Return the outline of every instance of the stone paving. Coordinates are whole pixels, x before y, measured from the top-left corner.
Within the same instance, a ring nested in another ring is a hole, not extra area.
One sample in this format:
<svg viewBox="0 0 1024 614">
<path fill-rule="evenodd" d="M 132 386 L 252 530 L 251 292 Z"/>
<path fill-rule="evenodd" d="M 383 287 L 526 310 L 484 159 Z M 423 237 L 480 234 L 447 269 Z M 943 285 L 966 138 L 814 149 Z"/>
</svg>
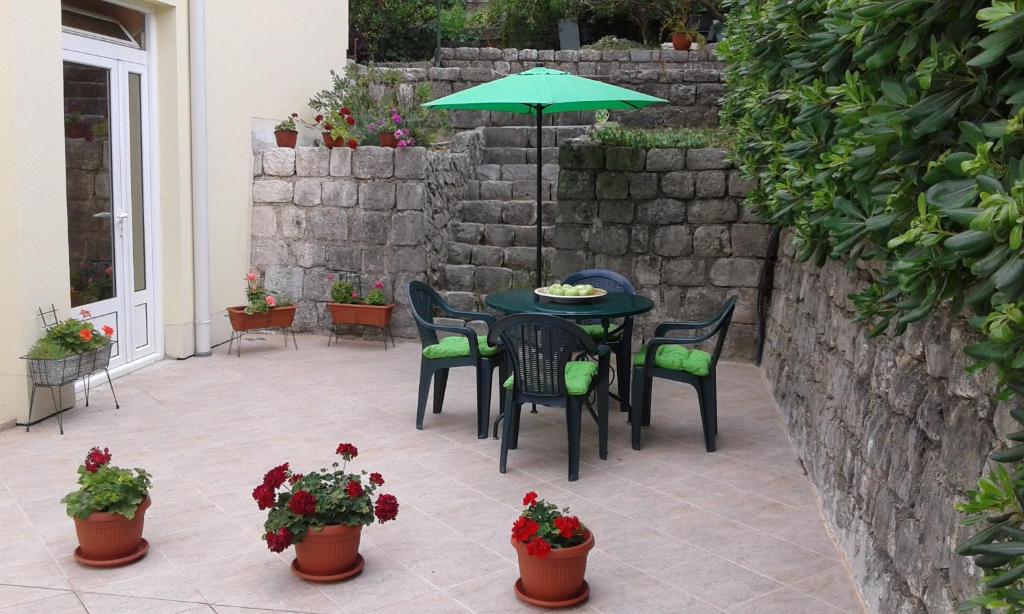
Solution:
<svg viewBox="0 0 1024 614">
<path fill-rule="evenodd" d="M 456 369 L 450 378 L 444 414 L 428 414 L 424 431 L 413 429 L 419 346 L 405 342 L 386 352 L 379 343 L 345 340 L 329 349 L 323 336 L 300 335 L 298 351 L 282 349 L 279 336 L 247 337 L 240 359 L 218 347 L 213 358 L 161 362 L 115 381 L 121 409 L 113 410 L 108 388 L 95 390 L 91 406 L 66 413 L 63 438 L 52 419 L 25 433 L 21 428 L 0 433 L 0 605 L 3 612 L 77 613 L 410 612 L 526 612 L 511 591 L 517 572 L 508 532 L 524 492 L 532 490 L 578 514 L 597 536 L 587 574 L 592 599 L 576 611 L 611 613 L 831 614 L 863 611 L 846 565 L 824 525 L 813 489 L 805 477 L 759 369 L 727 362 L 720 366 L 720 432 L 718 453 L 704 453 L 693 391 L 674 383 L 658 382 L 643 451 L 631 451 L 624 415 L 613 414 L 608 461 L 598 459 L 594 424 L 586 424 L 580 480 L 567 482 L 565 423 L 555 409 L 524 415 L 519 449 L 510 453 L 508 474 L 497 472 L 498 441 L 476 439 L 471 372 Z M 324 586 L 305 583 L 288 572 L 294 550 L 271 554 L 259 538 L 264 518 L 249 495 L 266 470 L 286 460 L 299 470 L 327 464 L 340 440 L 359 446 L 358 468 L 380 471 L 401 503 L 398 521 L 364 530 L 365 572 L 349 582 Z M 154 475 L 153 504 L 145 520 L 151 552 L 136 565 L 112 570 L 85 569 L 72 560 L 76 534 L 58 499 L 74 487 L 75 468 L 92 445 L 110 446 L 116 465 L 146 467 Z"/>
</svg>

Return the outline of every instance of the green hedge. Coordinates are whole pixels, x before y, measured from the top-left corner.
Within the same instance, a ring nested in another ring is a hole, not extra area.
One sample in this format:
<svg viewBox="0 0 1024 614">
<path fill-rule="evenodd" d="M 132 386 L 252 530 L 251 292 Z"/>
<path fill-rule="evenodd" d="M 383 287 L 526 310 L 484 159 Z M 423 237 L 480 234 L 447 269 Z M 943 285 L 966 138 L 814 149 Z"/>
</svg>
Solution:
<svg viewBox="0 0 1024 614">
<path fill-rule="evenodd" d="M 717 48 L 728 64 L 724 121 L 735 128 L 733 158 L 760 186 L 747 200 L 767 217 L 793 228 L 803 258 L 822 263 L 827 259 L 874 260 L 885 263 L 872 286 L 852 297 L 860 318 L 876 333 L 899 333 L 943 303 L 969 316 L 988 339 L 967 349 L 977 368 L 993 364 L 999 372 L 1002 398 L 1024 390 L 1024 111 L 1024 3 L 1020 0 L 731 0 L 728 39 Z M 989 589 L 976 603 L 1010 603 L 1024 612 L 1024 593 L 1009 591 L 1024 589 L 1024 555 L 980 559 L 987 565 Z M 1006 482 L 1010 496 L 1001 502 L 1013 507 L 1019 532 L 1024 473 Z M 998 532 L 988 540 L 1016 539 Z"/>
</svg>

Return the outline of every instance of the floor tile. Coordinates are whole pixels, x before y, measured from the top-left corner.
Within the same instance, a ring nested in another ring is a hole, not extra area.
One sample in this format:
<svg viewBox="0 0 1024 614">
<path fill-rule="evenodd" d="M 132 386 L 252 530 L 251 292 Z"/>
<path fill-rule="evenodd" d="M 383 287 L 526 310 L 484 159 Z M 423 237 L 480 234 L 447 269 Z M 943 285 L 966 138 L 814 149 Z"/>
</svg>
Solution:
<svg viewBox="0 0 1024 614">
<path fill-rule="evenodd" d="M 786 587 L 732 607 L 727 610 L 728 614 L 838 614 L 842 612 L 823 602 L 794 589 Z"/>
<path fill-rule="evenodd" d="M 708 603 L 721 608 L 726 608 L 779 589 L 782 585 L 762 575 L 715 556 L 708 556 L 703 558 L 671 567 L 656 574 L 660 579 L 689 593 Z"/>
</svg>

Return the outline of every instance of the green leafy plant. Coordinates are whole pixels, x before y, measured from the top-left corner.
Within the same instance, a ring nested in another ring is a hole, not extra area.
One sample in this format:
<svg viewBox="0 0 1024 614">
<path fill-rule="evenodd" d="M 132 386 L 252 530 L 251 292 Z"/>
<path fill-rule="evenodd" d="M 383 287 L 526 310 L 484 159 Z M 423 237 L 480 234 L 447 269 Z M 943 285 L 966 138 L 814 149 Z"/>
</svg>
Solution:
<svg viewBox="0 0 1024 614">
<path fill-rule="evenodd" d="M 96 447 L 90 449 L 83 464 L 78 467 L 78 489 L 69 493 L 60 501 L 66 505 L 67 515 L 85 520 L 93 512 L 117 513 L 130 520 L 134 517 L 137 509 L 147 496 L 151 485 L 151 475 L 141 468 L 124 469 L 109 464 L 112 456 L 108 448 L 100 449 Z"/>
<path fill-rule="evenodd" d="M 364 303 L 368 305 L 375 305 L 379 306 L 384 305 L 387 303 L 383 289 L 385 288 L 382 280 L 377 280 L 374 285 L 373 289 L 367 293 L 363 300 Z"/>
<path fill-rule="evenodd" d="M 436 49 L 436 32 L 437 14 L 434 0 L 352 0 L 349 4 L 351 34 L 356 46 L 358 60 L 390 61 L 421 60 L 433 57 Z M 466 19 L 465 0 L 442 0 L 440 18 L 442 37 L 446 40 L 463 40 Z"/>
<path fill-rule="evenodd" d="M 338 280 L 331 285 L 330 292 L 331 300 L 335 303 L 348 304 L 359 303 L 360 299 L 358 293 L 352 283 Z"/>
<path fill-rule="evenodd" d="M 576 6 L 574 0 L 490 0 L 484 9 L 482 18 L 484 30 L 493 30 L 497 32 L 504 46 L 521 48 L 554 49 L 558 41 L 558 21 L 572 15 Z"/>
<path fill-rule="evenodd" d="M 36 342 L 28 352 L 27 357 L 31 359 L 48 360 L 58 360 L 104 347 L 112 342 L 114 329 L 108 325 L 104 325 L 101 329 L 97 330 L 93 324 L 83 319 L 91 317 L 90 313 L 84 309 L 79 312 L 83 320 L 71 318 L 63 321 L 47 330 L 46 334 Z"/>
<path fill-rule="evenodd" d="M 642 49 L 649 48 L 642 43 L 625 38 L 620 38 L 613 35 L 606 35 L 594 42 L 583 46 L 584 49 L 603 50 L 613 51 L 618 50 Z"/>
<path fill-rule="evenodd" d="M 245 313 L 250 315 L 258 313 L 267 313 L 270 309 L 292 305 L 292 301 L 288 298 L 266 289 L 255 272 L 251 272 L 246 275 L 246 287 L 247 305 L 245 309 Z"/>
<path fill-rule="evenodd" d="M 593 132 L 593 138 L 604 145 L 633 147 L 646 149 L 661 148 L 676 148 L 691 149 L 713 147 L 724 147 L 729 144 L 728 133 L 724 130 L 705 128 L 660 129 L 656 130 L 632 128 L 625 128 L 615 125 L 608 125 L 600 127 Z"/>
<path fill-rule="evenodd" d="M 297 132 L 297 124 L 300 122 L 298 113 L 293 113 L 289 116 L 274 126 L 274 131 L 284 131 Z"/>
<path fill-rule="evenodd" d="M 801 258 L 822 264 L 829 259 L 876 262 L 873 284 L 850 297 L 859 317 L 874 334 L 899 334 L 942 304 L 954 314 L 965 313 L 987 339 L 966 348 L 974 370 L 995 367 L 1001 400 L 1024 390 L 1024 255 L 1021 251 L 1024 169 L 1024 6 L 1020 1 L 917 2 L 904 0 L 850 0 L 839 4 L 777 0 L 730 0 L 729 36 L 717 49 L 727 63 L 728 91 L 722 119 L 736 130 L 732 158 L 758 185 L 746 201 L 768 219 L 792 227 Z M 1000 574 L 1000 586 L 986 584 L 984 595 L 964 607 L 997 602 L 1024 592 L 1021 576 Z M 1006 481 L 988 478 L 975 493 L 1006 487 Z"/>
<path fill-rule="evenodd" d="M 266 472 L 261 483 L 254 488 L 252 495 L 260 510 L 269 510 L 263 538 L 271 552 L 280 552 L 292 545 L 302 541 L 309 529 L 335 525 L 356 526 L 369 526 L 376 518 L 381 524 L 396 519 L 400 504 L 392 494 L 380 494 L 374 502 L 375 491 L 385 483 L 380 473 L 347 473 L 347 464 L 359 455 L 357 448 L 349 443 L 340 443 L 335 452 L 343 458 L 343 463 L 333 462 L 330 467 L 304 474 L 292 472 L 287 462 Z"/>
<path fill-rule="evenodd" d="M 528 555 L 540 558 L 546 558 L 552 549 L 565 548 L 579 545 L 586 541 L 587 529 L 576 517 L 568 514 L 569 508 L 562 509 L 538 497 L 537 493 L 530 491 L 524 497 L 523 502 L 524 510 L 514 523 L 512 529 L 513 540 L 526 544 Z"/>
</svg>

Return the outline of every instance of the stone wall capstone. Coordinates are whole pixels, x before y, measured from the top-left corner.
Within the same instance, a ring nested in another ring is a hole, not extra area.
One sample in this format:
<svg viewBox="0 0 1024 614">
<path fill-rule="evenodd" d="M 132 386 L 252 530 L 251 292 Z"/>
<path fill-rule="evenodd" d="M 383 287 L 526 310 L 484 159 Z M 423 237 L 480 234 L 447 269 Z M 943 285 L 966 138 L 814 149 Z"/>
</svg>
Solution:
<svg viewBox="0 0 1024 614">
<path fill-rule="evenodd" d="M 832 262 L 822 268 L 794 261 L 789 240 L 783 239 L 774 285 L 763 365 L 802 461 L 821 498 L 823 511 L 849 561 L 871 612 L 916 614 L 952 612 L 956 604 L 977 592 L 978 575 L 969 559 L 955 555 L 954 546 L 970 534 L 953 506 L 976 481 L 999 433 L 1015 430 L 1007 410 L 989 397 L 996 390 L 991 372 L 967 375 L 964 347 L 978 337 L 963 320 L 940 313 L 910 326 L 903 336 L 868 338 L 866 329 L 853 321 L 854 311 L 848 296 L 868 284 L 866 272 Z"/>
<path fill-rule="evenodd" d="M 560 146 L 560 168 L 554 238 L 553 277 L 560 279 L 583 268 L 605 268 L 617 271 L 633 281 L 640 293 L 654 298 L 655 310 L 638 320 L 640 327 L 648 327 L 648 337 L 659 320 L 703 320 L 713 315 L 730 295 L 739 299 L 723 355 L 751 361 L 755 349 L 757 288 L 771 229 L 760 218 L 741 209 L 743 198 L 752 186 L 726 161 L 724 149 L 642 149 L 604 146 L 581 137 Z"/>
</svg>

